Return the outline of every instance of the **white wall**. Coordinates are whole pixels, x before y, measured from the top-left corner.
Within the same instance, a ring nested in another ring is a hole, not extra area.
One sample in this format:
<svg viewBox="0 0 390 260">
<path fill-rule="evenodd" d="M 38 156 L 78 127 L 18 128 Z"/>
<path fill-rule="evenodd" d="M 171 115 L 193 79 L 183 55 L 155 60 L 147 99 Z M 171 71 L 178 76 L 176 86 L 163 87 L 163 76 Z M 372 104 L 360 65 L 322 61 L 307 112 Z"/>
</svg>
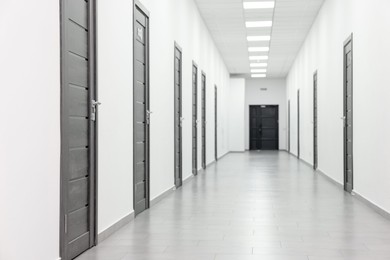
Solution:
<svg viewBox="0 0 390 260">
<path fill-rule="evenodd" d="M 98 232 L 100 233 L 127 215 L 133 212 L 133 128 L 132 122 L 133 118 L 133 52 L 132 1 L 120 0 L 112 0 L 108 1 L 98 1 L 97 10 L 97 26 L 98 30 L 97 34 L 98 82 L 98 99 L 103 104 L 99 107 L 98 132 L 98 167 Z"/>
<path fill-rule="evenodd" d="M 285 79 L 246 79 L 245 88 L 245 109 L 244 113 L 245 123 L 245 149 L 249 151 L 249 105 L 279 105 L 279 150 L 286 150 L 286 129 L 287 125 L 286 110 L 286 83 Z M 266 88 L 266 91 L 261 91 L 260 88 Z"/>
<path fill-rule="evenodd" d="M 343 43 L 352 32 L 354 33 L 354 144 L 354 187 L 355 191 L 377 205 L 390 212 L 390 198 L 388 190 L 390 186 L 390 176 L 388 172 L 390 165 L 387 149 L 390 145 L 390 124 L 387 105 L 390 97 L 390 79 L 388 75 L 388 61 L 390 57 L 390 36 L 386 33 L 390 25 L 390 17 L 388 13 L 390 3 L 386 0 L 375 0 L 371 1 L 359 0 L 326 0 L 287 78 L 288 96 L 292 101 L 292 111 L 296 111 L 296 89 L 301 88 L 301 155 L 304 160 L 312 162 L 312 79 L 314 71 L 318 70 L 319 169 L 338 182 L 343 183 L 343 123 L 340 119 L 343 115 Z M 292 151 L 296 151 L 296 133 L 291 139 Z M 296 127 L 295 121 L 292 117 L 292 129 Z"/>
<path fill-rule="evenodd" d="M 245 79 L 241 78 L 231 78 L 230 81 L 229 109 L 229 143 L 230 151 L 239 152 L 245 152 L 245 119 L 244 115 L 245 111 Z"/>
<path fill-rule="evenodd" d="M 36 1 L 9 1 L 0 1 L 0 34 L 2 39 L 0 43 L 0 113 L 1 122 L 0 135 L 0 259 L 12 260 L 31 259 L 53 260 L 58 259 L 59 251 L 59 241 L 60 135 L 60 74 L 59 1 L 46 0 Z"/>
<path fill-rule="evenodd" d="M 183 123 L 183 179 L 192 175 L 191 148 L 192 86 L 192 63 L 193 59 L 199 66 L 199 71 L 205 71 L 207 79 L 207 163 L 211 163 L 214 159 L 214 84 L 218 86 L 220 104 L 219 105 L 219 154 L 222 155 L 228 151 L 227 120 L 228 116 L 226 99 L 228 94 L 229 82 L 229 75 L 225 65 L 203 21 L 193 0 L 143 0 L 141 1 L 151 14 L 150 25 L 150 39 L 151 43 L 150 54 L 151 91 L 150 102 L 152 114 L 151 119 L 151 199 L 155 198 L 165 191 L 173 187 L 174 183 L 174 84 L 173 72 L 174 40 L 183 48 L 183 115 L 185 119 Z M 200 72 L 198 85 L 199 103 L 199 120 L 201 113 L 201 101 Z M 199 167 L 201 162 L 201 130 L 199 126 L 199 153 L 198 157 Z"/>
</svg>

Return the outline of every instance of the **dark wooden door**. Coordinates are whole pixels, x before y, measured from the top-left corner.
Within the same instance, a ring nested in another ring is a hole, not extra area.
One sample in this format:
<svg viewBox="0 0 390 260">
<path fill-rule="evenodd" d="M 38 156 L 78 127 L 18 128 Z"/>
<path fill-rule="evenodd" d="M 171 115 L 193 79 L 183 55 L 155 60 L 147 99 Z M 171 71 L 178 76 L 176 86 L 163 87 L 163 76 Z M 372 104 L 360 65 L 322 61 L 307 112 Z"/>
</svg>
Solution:
<svg viewBox="0 0 390 260">
<path fill-rule="evenodd" d="M 272 105 L 264 106 L 258 105 L 250 106 L 250 150 L 279 150 L 279 134 L 278 111 L 278 106 Z"/>
<path fill-rule="evenodd" d="M 291 103 L 289 99 L 288 101 L 288 151 L 290 154 L 291 146 Z"/>
<path fill-rule="evenodd" d="M 344 123 L 344 189 L 348 192 L 352 192 L 353 188 L 353 47 L 352 36 L 345 42 L 344 49 L 344 111 L 344 115 L 343 119 Z"/>
<path fill-rule="evenodd" d="M 192 173 L 197 176 L 198 168 L 198 69 L 197 65 L 193 62 L 192 71 Z"/>
<path fill-rule="evenodd" d="M 95 83 L 95 10 L 94 1 L 74 0 L 61 0 L 61 54 L 62 58 L 61 73 L 62 77 L 61 90 L 61 208 L 60 220 L 61 247 L 61 256 L 63 260 L 73 259 L 88 249 L 95 245 L 96 235 L 95 189 L 96 171 L 96 142 L 95 135 L 96 111 L 97 107 Z"/>
<path fill-rule="evenodd" d="M 175 125 L 174 126 L 174 135 L 175 145 L 174 151 L 175 155 L 174 159 L 175 167 L 175 184 L 176 188 L 182 186 L 182 120 L 183 122 L 182 113 L 182 52 L 180 47 L 175 43 L 174 62 L 174 121 Z"/>
<path fill-rule="evenodd" d="M 316 72 L 313 77 L 313 167 L 315 171 L 318 167 L 318 117 L 318 103 L 317 95 L 318 91 L 317 86 L 317 72 Z"/>
<path fill-rule="evenodd" d="M 201 110 L 202 113 L 202 168 L 205 169 L 206 167 L 206 76 L 203 72 L 202 74 L 201 81 L 202 94 L 201 92 L 202 103 L 201 101 L 202 111 Z"/>
<path fill-rule="evenodd" d="M 214 98 L 215 96 L 215 103 L 214 101 L 215 107 L 214 106 L 215 115 L 215 123 L 214 121 L 215 129 L 215 161 L 219 160 L 218 159 L 218 90 L 216 85 L 215 88 L 215 93 Z"/>
<path fill-rule="evenodd" d="M 149 17 L 147 11 L 136 3 L 134 6 L 134 29 L 133 33 L 134 51 L 134 72 L 133 95 L 133 125 L 134 129 L 133 140 L 133 158 L 134 162 L 133 183 L 133 200 L 135 216 L 149 208 L 150 199 L 149 190 L 150 184 L 149 175 L 150 155 L 149 157 L 150 141 L 150 133 L 149 88 Z"/>
<path fill-rule="evenodd" d="M 300 90 L 297 90 L 297 157 L 300 158 Z"/>
</svg>

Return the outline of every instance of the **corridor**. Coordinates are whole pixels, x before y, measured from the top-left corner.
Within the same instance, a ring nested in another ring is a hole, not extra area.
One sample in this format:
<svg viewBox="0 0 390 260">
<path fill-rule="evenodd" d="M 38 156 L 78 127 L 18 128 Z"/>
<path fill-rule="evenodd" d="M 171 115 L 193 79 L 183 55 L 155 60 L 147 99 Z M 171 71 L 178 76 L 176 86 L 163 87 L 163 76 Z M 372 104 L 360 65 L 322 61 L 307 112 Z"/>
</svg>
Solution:
<svg viewBox="0 0 390 260">
<path fill-rule="evenodd" d="M 230 153 L 200 173 L 153 207 L 137 216 L 135 220 L 95 247 L 80 256 L 77 260 L 166 260 L 170 259 L 193 260 L 250 260 L 254 259 L 275 260 L 344 260 L 348 259 L 361 260 L 390 259 L 390 222 L 358 200 L 297 159 L 285 152 L 247 152 L 245 153 Z"/>
</svg>

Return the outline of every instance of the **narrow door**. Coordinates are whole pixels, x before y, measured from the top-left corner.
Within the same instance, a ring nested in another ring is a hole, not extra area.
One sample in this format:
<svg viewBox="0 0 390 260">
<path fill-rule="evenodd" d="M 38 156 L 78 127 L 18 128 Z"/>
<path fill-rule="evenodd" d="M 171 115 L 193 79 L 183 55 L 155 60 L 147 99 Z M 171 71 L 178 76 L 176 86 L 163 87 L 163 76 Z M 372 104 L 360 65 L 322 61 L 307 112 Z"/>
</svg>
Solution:
<svg viewBox="0 0 390 260">
<path fill-rule="evenodd" d="M 279 150 L 279 137 L 278 110 L 278 106 L 274 105 L 262 106 L 258 105 L 250 106 L 250 150 Z"/>
<path fill-rule="evenodd" d="M 219 160 L 218 159 L 218 104 L 217 99 L 218 101 L 217 94 L 217 86 L 215 86 L 215 96 L 214 94 L 215 100 L 215 161 Z"/>
<path fill-rule="evenodd" d="M 318 114 L 317 109 L 317 73 L 316 71 L 313 77 L 313 167 L 315 171 L 318 167 L 318 123 L 317 118 Z"/>
<path fill-rule="evenodd" d="M 201 82 L 202 92 L 202 96 L 201 94 L 202 100 L 202 145 L 202 168 L 205 169 L 206 167 L 206 76 L 203 72 L 202 74 Z"/>
<path fill-rule="evenodd" d="M 297 93 L 297 157 L 300 158 L 300 90 L 298 90 Z"/>
<path fill-rule="evenodd" d="M 136 215 L 149 208 L 149 186 L 150 188 L 149 173 L 150 158 L 149 155 L 150 142 L 149 133 L 150 124 L 149 97 L 149 16 L 147 11 L 139 4 L 135 2 L 134 9 L 134 30 L 133 34 L 134 52 L 134 71 L 133 94 L 133 125 L 134 129 L 133 134 L 133 158 L 134 162 L 133 167 L 133 206 Z"/>
<path fill-rule="evenodd" d="M 175 43 L 174 60 L 174 115 L 175 119 L 174 120 L 175 124 L 174 128 L 175 142 L 175 146 L 174 150 L 175 154 L 175 184 L 176 188 L 182 186 L 182 119 L 183 121 L 182 114 L 182 52 L 180 47 Z"/>
<path fill-rule="evenodd" d="M 198 126 L 198 92 L 198 69 L 197 65 L 193 62 L 192 71 L 192 171 L 194 175 L 197 175 L 198 169 Z"/>
<path fill-rule="evenodd" d="M 95 79 L 95 10 L 94 1 L 74 0 L 61 0 L 61 7 L 61 93 L 61 196 L 60 221 L 61 259 L 66 260 L 73 259 L 88 249 L 95 245 L 96 231 L 95 191 L 96 171 L 96 141 L 95 137 L 96 110 L 98 102 L 96 102 Z"/>
<path fill-rule="evenodd" d="M 344 122 L 344 189 L 348 192 L 352 192 L 353 188 L 353 45 L 352 34 L 349 39 L 345 42 L 344 49 L 344 114 L 343 118 Z"/>
<path fill-rule="evenodd" d="M 291 140 L 291 132 L 290 134 L 291 129 L 290 124 L 291 126 L 291 109 L 290 100 L 288 100 L 288 151 L 290 154 Z"/>
</svg>

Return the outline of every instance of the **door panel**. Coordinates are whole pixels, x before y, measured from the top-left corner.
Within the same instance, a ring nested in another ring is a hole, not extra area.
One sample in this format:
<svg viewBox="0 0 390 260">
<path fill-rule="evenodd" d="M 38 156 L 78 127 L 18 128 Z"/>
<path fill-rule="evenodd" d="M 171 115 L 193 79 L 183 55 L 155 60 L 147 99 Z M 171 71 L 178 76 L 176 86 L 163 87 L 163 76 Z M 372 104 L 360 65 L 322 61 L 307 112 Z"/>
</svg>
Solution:
<svg viewBox="0 0 390 260">
<path fill-rule="evenodd" d="M 344 153 L 344 189 L 348 192 L 352 192 L 353 188 L 353 49 L 352 36 L 345 42 L 344 49 L 344 112 Z"/>
<path fill-rule="evenodd" d="M 206 167 L 206 76 L 203 72 L 202 75 L 201 82 L 202 92 L 201 96 L 202 100 L 202 105 L 201 103 L 202 109 L 201 108 L 202 117 L 202 168 L 205 169 Z"/>
<path fill-rule="evenodd" d="M 149 138 L 150 124 L 149 101 L 149 18 L 147 12 L 135 2 L 134 9 L 134 29 L 133 34 L 134 50 L 134 72 L 133 95 L 133 105 L 134 109 L 133 116 L 133 158 L 134 162 L 133 171 L 133 188 L 134 208 L 136 217 L 140 213 L 149 208 L 149 152 L 150 142 Z"/>
<path fill-rule="evenodd" d="M 298 90 L 297 93 L 297 157 L 300 158 L 300 90 Z"/>
<path fill-rule="evenodd" d="M 198 70 L 197 66 L 193 63 L 192 70 L 192 173 L 197 176 L 198 168 Z"/>
<path fill-rule="evenodd" d="M 72 0 L 61 0 L 61 56 L 62 60 L 61 71 L 62 78 L 61 87 L 61 198 L 60 241 L 61 259 L 66 260 L 73 259 L 94 245 L 96 237 L 95 186 L 96 175 L 95 171 L 96 157 L 95 123 L 96 117 L 92 113 L 92 100 L 96 100 L 95 81 L 95 66 L 94 62 L 95 46 L 95 37 L 94 28 L 95 22 L 94 1 Z"/>
<path fill-rule="evenodd" d="M 175 137 L 175 183 L 176 189 L 182 185 L 182 119 L 183 121 L 182 114 L 182 53 L 180 48 L 175 43 L 174 72 L 174 83 L 175 93 L 174 100 L 175 107 L 174 111 L 175 121 L 174 119 L 175 125 L 175 131 L 174 129 Z"/>
<path fill-rule="evenodd" d="M 318 167 L 318 118 L 317 120 L 318 115 L 317 110 L 318 112 L 317 101 L 317 91 L 318 93 L 317 86 L 317 72 L 316 72 L 313 77 L 313 167 L 315 171 Z"/>
<path fill-rule="evenodd" d="M 254 105 L 249 108 L 250 114 L 250 150 L 279 150 L 279 140 L 278 117 L 278 106 L 256 106 Z"/>
<path fill-rule="evenodd" d="M 288 151 L 290 154 L 291 146 L 291 103 L 289 99 L 288 101 Z"/>
<path fill-rule="evenodd" d="M 219 160 L 218 159 L 218 98 L 217 94 L 218 94 L 217 90 L 217 86 L 215 86 L 215 103 L 214 101 L 215 107 L 215 161 Z"/>
</svg>

